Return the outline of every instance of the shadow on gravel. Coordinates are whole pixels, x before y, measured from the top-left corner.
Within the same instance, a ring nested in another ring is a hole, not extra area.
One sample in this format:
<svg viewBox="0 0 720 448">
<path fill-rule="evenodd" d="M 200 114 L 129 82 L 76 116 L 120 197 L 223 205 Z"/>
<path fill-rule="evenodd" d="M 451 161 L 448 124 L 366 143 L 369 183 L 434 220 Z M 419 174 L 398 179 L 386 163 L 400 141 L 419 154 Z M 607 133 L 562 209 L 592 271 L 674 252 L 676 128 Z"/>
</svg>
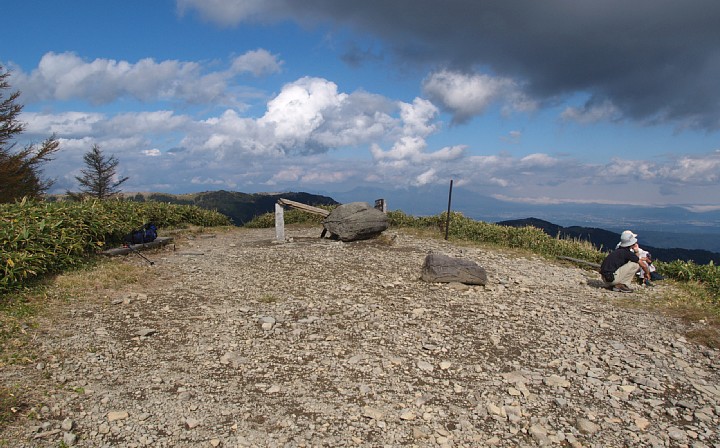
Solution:
<svg viewBox="0 0 720 448">
<path fill-rule="evenodd" d="M 596 279 L 591 279 L 586 282 L 588 286 L 600 289 L 606 289 L 605 284 L 602 280 Z"/>
</svg>

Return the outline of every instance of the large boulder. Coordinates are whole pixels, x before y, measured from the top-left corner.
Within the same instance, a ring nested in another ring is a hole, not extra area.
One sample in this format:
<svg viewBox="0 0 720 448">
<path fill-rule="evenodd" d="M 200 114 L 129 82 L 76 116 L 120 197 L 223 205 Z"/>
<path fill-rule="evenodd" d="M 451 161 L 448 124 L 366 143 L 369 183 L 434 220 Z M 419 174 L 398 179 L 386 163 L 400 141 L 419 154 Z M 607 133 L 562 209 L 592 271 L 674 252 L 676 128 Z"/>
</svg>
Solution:
<svg viewBox="0 0 720 448">
<path fill-rule="evenodd" d="M 352 241 L 373 238 L 377 236 L 389 227 L 389 221 L 386 214 L 364 202 L 354 202 L 341 205 L 334 209 L 323 221 L 324 228 L 334 236 L 343 241 Z"/>
<path fill-rule="evenodd" d="M 446 255 L 438 253 L 431 253 L 426 256 L 422 268 L 421 279 L 427 282 L 442 283 L 448 283 L 457 282 L 472 285 L 485 285 L 487 282 L 487 275 L 485 269 L 480 266 L 476 263 L 470 260 L 450 257 Z"/>
</svg>

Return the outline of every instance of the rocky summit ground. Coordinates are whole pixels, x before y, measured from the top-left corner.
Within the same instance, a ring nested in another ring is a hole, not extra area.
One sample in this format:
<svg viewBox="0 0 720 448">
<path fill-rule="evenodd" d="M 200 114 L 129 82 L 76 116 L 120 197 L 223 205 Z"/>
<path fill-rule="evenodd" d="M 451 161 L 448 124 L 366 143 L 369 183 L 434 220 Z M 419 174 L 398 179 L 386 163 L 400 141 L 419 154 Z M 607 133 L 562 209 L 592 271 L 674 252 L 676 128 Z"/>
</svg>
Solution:
<svg viewBox="0 0 720 448">
<path fill-rule="evenodd" d="M 98 300 L 70 299 L 38 336 L 42 356 L 37 365 L 4 367 L 1 380 L 6 384 L 32 384 L 46 396 L 34 419 L 18 419 L 0 434 L 13 447 L 392 447 L 562 446 L 585 447 L 720 447 L 720 359 L 718 351 L 697 345 L 684 337 L 690 325 L 629 304 L 672 292 L 669 285 L 640 289 L 632 295 L 603 290 L 597 274 L 575 266 L 497 250 L 462 246 L 391 230 L 377 240 L 348 243 L 319 239 L 320 229 L 288 229 L 286 244 L 273 243 L 274 230 L 237 229 L 176 240 L 174 246 L 146 253 L 156 264 L 146 267 L 153 278 L 143 287 L 133 284 Z M 422 262 L 430 250 L 475 261 L 488 271 L 488 285 L 428 284 L 419 279 Z M 143 265 L 141 257 L 128 255 L 123 262 Z"/>
</svg>

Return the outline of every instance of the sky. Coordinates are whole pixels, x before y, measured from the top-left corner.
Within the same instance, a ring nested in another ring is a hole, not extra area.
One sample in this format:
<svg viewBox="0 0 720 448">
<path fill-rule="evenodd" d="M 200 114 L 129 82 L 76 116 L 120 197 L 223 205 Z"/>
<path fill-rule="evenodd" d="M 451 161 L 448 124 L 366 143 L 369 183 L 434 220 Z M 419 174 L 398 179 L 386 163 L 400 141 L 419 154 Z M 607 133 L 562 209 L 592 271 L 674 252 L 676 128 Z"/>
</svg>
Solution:
<svg viewBox="0 0 720 448">
<path fill-rule="evenodd" d="M 249 193 L 293 191 L 328 194 L 366 188 L 405 192 L 453 184 L 475 194 L 514 203 L 680 205 L 696 211 L 720 209 L 720 25 L 720 3 L 715 0 L 543 0 L 478 1 L 474 0 L 141 0 L 119 2 L 27 0 L 5 2 L 0 63 L 10 74 L 11 89 L 21 91 L 23 144 L 39 142 L 53 134 L 60 140 L 60 152 L 44 167 L 46 176 L 56 179 L 52 192 L 77 191 L 83 155 L 97 144 L 105 155 L 118 158 L 117 176 L 130 178 L 120 187 L 127 192 L 187 193 L 222 189 Z"/>
</svg>

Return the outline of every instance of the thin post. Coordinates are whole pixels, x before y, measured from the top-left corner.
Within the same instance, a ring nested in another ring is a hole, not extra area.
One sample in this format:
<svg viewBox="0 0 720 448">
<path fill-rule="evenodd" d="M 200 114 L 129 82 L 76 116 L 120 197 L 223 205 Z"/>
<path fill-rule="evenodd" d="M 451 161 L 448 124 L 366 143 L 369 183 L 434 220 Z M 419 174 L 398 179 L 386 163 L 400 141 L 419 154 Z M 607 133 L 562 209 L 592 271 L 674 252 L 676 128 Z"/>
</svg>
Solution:
<svg viewBox="0 0 720 448">
<path fill-rule="evenodd" d="M 451 178 L 449 192 L 448 205 L 447 214 L 446 225 L 445 236 L 445 240 L 448 240 L 448 236 L 450 223 L 451 205 L 452 193 L 453 181 Z"/>
</svg>

